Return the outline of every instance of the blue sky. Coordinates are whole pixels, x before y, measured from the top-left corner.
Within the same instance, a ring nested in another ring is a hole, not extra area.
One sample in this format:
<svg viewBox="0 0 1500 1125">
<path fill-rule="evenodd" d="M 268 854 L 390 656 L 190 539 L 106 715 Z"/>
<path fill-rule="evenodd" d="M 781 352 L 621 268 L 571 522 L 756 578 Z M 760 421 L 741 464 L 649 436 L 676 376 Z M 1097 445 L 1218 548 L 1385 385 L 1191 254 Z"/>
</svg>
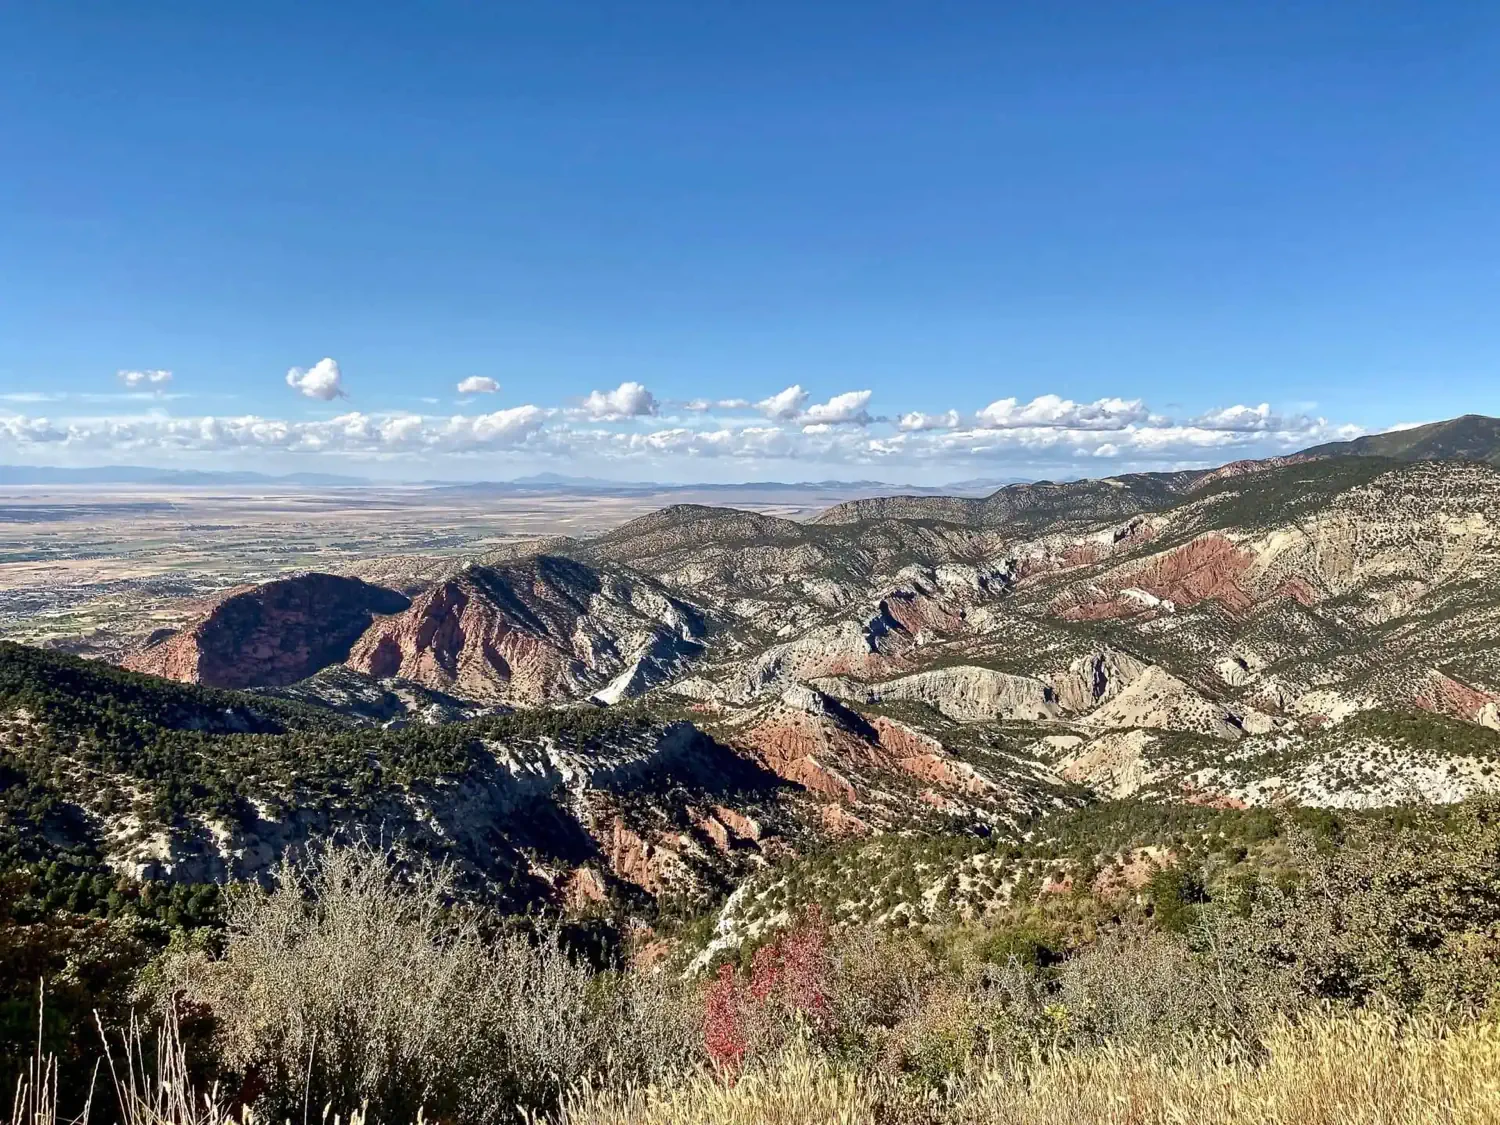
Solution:
<svg viewBox="0 0 1500 1125">
<path fill-rule="evenodd" d="M 165 4 L 10 4 L 0 13 L 0 461 L 59 464 L 138 463 L 361 471 L 393 476 L 500 477 L 541 470 L 668 479 L 862 477 L 929 482 L 980 476 L 1089 475 L 1274 452 L 1349 433 L 1470 412 L 1500 413 L 1500 7 L 1477 3 L 972 4 Z M 464 379 L 499 389 L 459 394 Z"/>
</svg>

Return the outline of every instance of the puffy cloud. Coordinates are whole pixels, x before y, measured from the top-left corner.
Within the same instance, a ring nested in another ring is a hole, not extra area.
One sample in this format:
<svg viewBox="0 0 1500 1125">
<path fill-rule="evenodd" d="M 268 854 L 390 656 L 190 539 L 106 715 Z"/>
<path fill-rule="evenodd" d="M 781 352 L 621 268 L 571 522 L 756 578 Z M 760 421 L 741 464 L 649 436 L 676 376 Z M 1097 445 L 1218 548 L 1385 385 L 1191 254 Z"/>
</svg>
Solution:
<svg viewBox="0 0 1500 1125">
<path fill-rule="evenodd" d="M 800 416 L 809 396 L 800 385 L 792 385 L 780 392 L 758 402 L 755 406 L 769 418 L 776 421 L 794 421 Z"/>
<path fill-rule="evenodd" d="M 305 397 L 323 401 L 331 401 L 340 397 L 345 397 L 338 363 L 333 358 L 324 358 L 309 369 L 291 368 L 286 375 L 286 383 Z"/>
<path fill-rule="evenodd" d="M 680 427 L 648 433 L 582 434 L 568 435 L 574 441 L 593 446 L 589 451 L 608 457 L 635 457 L 641 455 L 682 455 L 694 457 L 754 459 L 778 459 L 795 458 L 806 450 L 797 433 L 775 426 L 751 426 L 734 429 L 698 430 Z"/>
<path fill-rule="evenodd" d="M 801 417 L 803 421 L 814 424 L 847 425 L 865 426 L 875 421 L 866 409 L 872 396 L 870 389 L 847 392 L 833 396 L 828 402 L 809 406 Z"/>
<path fill-rule="evenodd" d="M 484 376 L 470 376 L 458 382 L 456 389 L 459 394 L 486 394 L 499 392 L 500 386 L 498 381 L 490 377 Z"/>
<path fill-rule="evenodd" d="M 980 426 L 997 429 L 1026 428 L 1030 427 L 1093 430 L 1116 430 L 1150 421 L 1152 416 L 1140 399 L 1103 398 L 1091 403 L 1079 403 L 1048 393 L 1021 405 L 1015 397 L 994 401 L 977 413 Z"/>
<path fill-rule="evenodd" d="M 866 410 L 873 393 L 867 390 L 847 392 L 836 395 L 826 402 L 808 406 L 809 393 L 799 385 L 793 385 L 780 392 L 756 403 L 756 408 L 769 419 L 780 422 L 793 422 L 805 425 L 868 425 L 876 420 Z"/>
<path fill-rule="evenodd" d="M 461 448 L 480 448 L 499 445 L 514 445 L 525 441 L 540 430 L 550 413 L 534 405 L 523 405 L 476 416 L 453 415 L 441 433 L 443 444 Z"/>
<path fill-rule="evenodd" d="M 590 393 L 582 403 L 579 413 L 586 418 L 603 421 L 655 415 L 659 408 L 658 401 L 644 385 L 638 382 L 628 381 L 607 392 L 596 390 Z"/>
<path fill-rule="evenodd" d="M 904 432 L 919 432 L 935 430 L 955 430 L 961 425 L 959 411 L 951 409 L 941 414 L 931 414 L 920 412 L 912 412 L 901 415 L 897 423 L 899 429 Z"/>
<path fill-rule="evenodd" d="M 118 379 L 127 387 L 131 389 L 159 389 L 164 387 L 172 381 L 173 376 L 171 370 L 121 370 L 117 372 Z"/>
<path fill-rule="evenodd" d="M 45 418 L 29 418 L 18 415 L 0 416 L 0 443 L 15 446 L 64 442 L 69 438 L 69 431 L 55 427 Z"/>
<path fill-rule="evenodd" d="M 1209 430 L 1218 430 L 1242 433 L 1273 433 L 1305 430 L 1316 425 L 1326 424 L 1320 419 L 1315 420 L 1303 415 L 1284 416 L 1273 413 L 1268 403 L 1262 403 L 1255 407 L 1236 405 L 1208 412 L 1192 421 L 1191 425 Z"/>
<path fill-rule="evenodd" d="M 1262 403 L 1257 407 L 1237 405 L 1210 411 L 1194 420 L 1194 425 L 1211 430 L 1224 430 L 1234 432 L 1264 432 L 1281 428 L 1280 419 L 1273 417 L 1268 403 Z"/>
</svg>

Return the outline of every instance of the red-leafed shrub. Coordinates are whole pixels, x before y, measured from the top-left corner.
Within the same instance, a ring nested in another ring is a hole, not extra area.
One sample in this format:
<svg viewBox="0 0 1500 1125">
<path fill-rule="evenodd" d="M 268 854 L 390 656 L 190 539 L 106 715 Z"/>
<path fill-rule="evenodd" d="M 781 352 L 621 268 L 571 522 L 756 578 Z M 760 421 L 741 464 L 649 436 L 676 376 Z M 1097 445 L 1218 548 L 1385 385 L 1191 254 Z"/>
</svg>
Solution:
<svg viewBox="0 0 1500 1125">
<path fill-rule="evenodd" d="M 704 1048 L 713 1063 L 734 1072 L 749 1054 L 771 1052 L 783 1044 L 799 1027 L 816 1032 L 826 1031 L 831 1016 L 830 961 L 827 928 L 818 909 L 812 907 L 797 925 L 757 950 L 747 976 L 742 976 L 726 963 L 709 984 L 703 996 Z"/>
<path fill-rule="evenodd" d="M 735 1070 L 743 1060 L 749 1045 L 740 990 L 732 965 L 724 964 L 708 987 L 703 1002 L 704 1024 L 704 1044 L 709 1057 L 717 1066 L 729 1070 Z"/>
<path fill-rule="evenodd" d="M 799 925 L 757 950 L 752 961 L 749 990 L 751 997 L 760 1005 L 776 1005 L 790 1014 L 796 1014 L 818 1023 L 823 1022 L 828 1014 L 830 964 L 827 929 L 819 909 L 813 905 L 805 914 Z"/>
</svg>

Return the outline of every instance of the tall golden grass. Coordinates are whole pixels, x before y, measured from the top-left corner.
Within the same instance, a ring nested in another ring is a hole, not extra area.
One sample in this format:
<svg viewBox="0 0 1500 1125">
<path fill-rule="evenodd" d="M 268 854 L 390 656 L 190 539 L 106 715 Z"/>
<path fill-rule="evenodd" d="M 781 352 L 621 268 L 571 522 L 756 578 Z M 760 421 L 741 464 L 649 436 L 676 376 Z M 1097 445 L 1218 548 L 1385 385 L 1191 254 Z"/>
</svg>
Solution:
<svg viewBox="0 0 1500 1125">
<path fill-rule="evenodd" d="M 957 1089 L 923 1094 L 889 1076 L 849 1073 L 807 1053 L 793 1051 L 772 1065 L 742 1074 L 733 1082 L 702 1072 L 651 1085 L 579 1090 L 567 1098 L 556 1115 L 530 1117 L 536 1125 L 839 1125 L 927 1123 L 931 1125 L 1281 1125 L 1500 1125 L 1500 1024 L 1489 1020 L 1447 1027 L 1431 1022 L 1400 1023 L 1378 1014 L 1323 1015 L 1272 1029 L 1258 1061 L 1225 1061 L 1222 1051 L 1208 1044 L 1164 1056 L 1133 1048 L 1106 1048 L 1010 1066 L 981 1069 Z M 95 1119 L 145 1125 L 250 1125 L 250 1115 L 190 1086 L 180 1040 L 169 1023 L 156 1043 L 156 1064 L 148 1067 L 140 1031 L 109 1066 L 114 1105 L 94 1107 Z M 50 1064 L 40 1055 L 16 1093 L 10 1125 L 69 1125 L 58 1116 Z M 312 1119 L 338 1121 L 326 1111 L 310 1106 Z M 356 1107 L 346 1120 L 359 1125 L 363 1116 Z"/>
<path fill-rule="evenodd" d="M 941 1122 L 959 1125 L 1273 1125 L 1416 1125 L 1500 1123 L 1500 1024 L 1485 1021 L 1445 1028 L 1433 1023 L 1400 1024 L 1375 1014 L 1316 1017 L 1272 1029 L 1259 1061 L 1225 1062 L 1222 1052 L 1205 1045 L 1163 1056 L 1132 1048 L 1099 1049 L 1009 1068 L 983 1070 L 960 1089 L 920 1097 L 892 1078 L 843 1074 L 806 1055 L 793 1056 L 766 1070 L 749 1072 L 730 1085 L 711 1075 L 620 1091 L 580 1091 L 565 1102 L 561 1125 L 839 1125 L 856 1122 Z"/>
</svg>

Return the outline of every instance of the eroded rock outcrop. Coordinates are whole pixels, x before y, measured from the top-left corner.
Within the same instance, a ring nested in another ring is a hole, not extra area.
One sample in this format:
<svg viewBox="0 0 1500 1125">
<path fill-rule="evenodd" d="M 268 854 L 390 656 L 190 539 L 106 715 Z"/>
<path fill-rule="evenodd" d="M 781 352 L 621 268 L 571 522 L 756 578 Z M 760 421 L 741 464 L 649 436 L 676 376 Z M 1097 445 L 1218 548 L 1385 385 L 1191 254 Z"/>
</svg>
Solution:
<svg viewBox="0 0 1500 1125">
<path fill-rule="evenodd" d="M 201 619 L 125 659 L 125 667 L 181 681 L 226 688 L 277 687 L 292 684 L 346 658 L 352 647 L 378 616 L 402 612 L 411 604 L 405 595 L 358 579 L 314 572 L 233 591 L 218 601 Z"/>
<path fill-rule="evenodd" d="M 964 722 L 1004 719 L 1039 720 L 1058 717 L 1059 710 L 1052 690 L 1039 680 L 978 666 L 960 665 L 921 672 L 880 683 L 862 684 L 844 679 L 819 680 L 819 686 L 841 697 L 859 702 L 912 701 L 926 704 L 949 718 Z"/>
<path fill-rule="evenodd" d="M 418 596 L 405 613 L 378 622 L 355 645 L 347 662 L 356 669 L 381 678 L 394 676 L 471 699 L 527 706 L 561 702 L 602 692 L 607 703 L 638 693 L 674 672 L 701 653 L 705 621 L 695 608 L 667 594 L 653 580 L 621 570 L 605 570 L 560 557 L 541 556 L 500 567 L 471 566 Z"/>
</svg>

